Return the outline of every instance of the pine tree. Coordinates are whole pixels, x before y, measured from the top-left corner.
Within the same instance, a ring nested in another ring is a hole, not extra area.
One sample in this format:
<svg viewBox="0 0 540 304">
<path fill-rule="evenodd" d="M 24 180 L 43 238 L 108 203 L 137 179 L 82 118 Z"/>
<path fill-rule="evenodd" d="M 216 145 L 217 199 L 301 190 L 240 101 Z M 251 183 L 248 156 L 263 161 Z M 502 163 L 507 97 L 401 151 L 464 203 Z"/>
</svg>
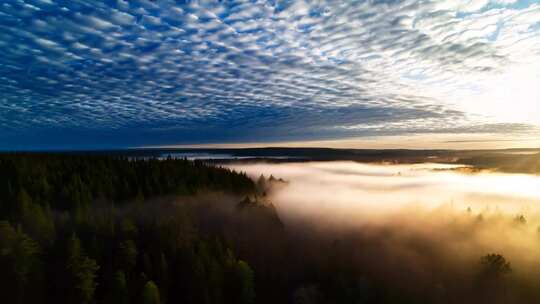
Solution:
<svg viewBox="0 0 540 304">
<path fill-rule="evenodd" d="M 118 255 L 119 255 L 120 262 L 123 266 L 123 268 L 128 274 L 129 276 L 129 272 L 135 267 L 137 261 L 137 257 L 138 253 L 137 248 L 135 242 L 131 240 L 127 240 L 120 243 L 119 247 L 119 251 Z"/>
<path fill-rule="evenodd" d="M 120 304 L 124 304 L 128 303 L 128 291 L 126 277 L 124 272 L 122 271 L 117 271 L 114 276 L 113 280 L 112 293 L 112 299 L 111 303 Z"/>
<path fill-rule="evenodd" d="M 236 266 L 236 274 L 237 274 L 240 286 L 239 303 L 246 304 L 254 303 L 255 299 L 254 280 L 254 275 L 252 270 L 250 266 L 246 262 L 239 260 Z"/>
<path fill-rule="evenodd" d="M 68 242 L 68 258 L 66 267 L 70 276 L 71 296 L 73 301 L 84 304 L 92 302 L 97 284 L 95 281 L 97 272 L 99 268 L 96 261 L 88 257 L 83 254 L 79 238 L 74 233 Z"/>
<path fill-rule="evenodd" d="M 0 273 L 0 281 L 12 282 L 12 287 L 17 288 L 13 295 L 8 295 L 7 299 L 11 297 L 15 296 L 17 302 L 24 303 L 27 295 L 31 297 L 31 290 L 34 284 L 31 283 L 32 279 L 35 279 L 39 269 L 40 264 L 39 255 L 41 251 L 39 245 L 32 239 L 19 229 L 15 230 L 7 221 L 0 221 L 0 265 L 2 265 L 2 270 Z"/>
<path fill-rule="evenodd" d="M 160 297 L 159 290 L 155 283 L 152 281 L 148 281 L 145 285 L 143 289 L 142 296 L 142 303 L 145 304 L 159 304 L 160 302 Z"/>
</svg>

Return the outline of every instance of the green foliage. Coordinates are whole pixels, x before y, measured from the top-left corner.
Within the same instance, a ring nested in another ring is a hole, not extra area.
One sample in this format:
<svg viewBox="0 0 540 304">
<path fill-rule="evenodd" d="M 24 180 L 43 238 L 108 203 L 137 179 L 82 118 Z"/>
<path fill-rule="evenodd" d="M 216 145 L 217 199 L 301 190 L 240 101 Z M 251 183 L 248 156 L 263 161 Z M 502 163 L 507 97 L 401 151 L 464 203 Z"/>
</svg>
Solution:
<svg viewBox="0 0 540 304">
<path fill-rule="evenodd" d="M 240 286 L 239 303 L 246 304 L 254 303 L 255 299 L 254 279 L 254 275 L 253 271 L 249 265 L 245 261 L 239 260 L 236 266 L 236 274 L 237 274 Z"/>
<path fill-rule="evenodd" d="M 55 226 L 51 211 L 47 208 L 43 208 L 42 206 L 36 204 L 28 203 L 22 211 L 21 217 L 21 221 L 23 225 L 25 231 L 32 236 L 36 237 L 42 244 L 47 244 L 53 241 L 55 234 Z"/>
<path fill-rule="evenodd" d="M 4 282 L 0 282 L 2 286 L 6 287 L 14 284 L 16 300 L 20 302 L 24 299 L 25 293 L 31 291 L 32 279 L 36 279 L 40 269 L 40 255 L 41 251 L 39 245 L 27 235 L 19 229 L 14 229 L 7 221 L 0 221 L 0 269 L 2 269 L 2 277 Z"/>
<path fill-rule="evenodd" d="M 122 271 L 117 271 L 114 276 L 112 290 L 112 294 L 110 303 L 121 304 L 127 304 L 129 300 L 128 293 L 128 289 L 126 277 L 124 272 Z"/>
<path fill-rule="evenodd" d="M 38 244 L 29 237 L 22 232 L 18 232 L 16 240 L 13 245 L 11 254 L 14 260 L 13 266 L 17 281 L 23 285 L 28 281 L 28 277 L 32 270 L 37 265 L 38 261 L 38 255 L 40 250 Z"/>
<path fill-rule="evenodd" d="M 159 290 L 155 283 L 152 281 L 148 281 L 145 285 L 142 294 L 142 303 L 145 304 L 159 304 L 160 302 L 160 297 Z"/>
<path fill-rule="evenodd" d="M 129 273 L 135 266 L 137 261 L 137 257 L 138 253 L 135 242 L 132 240 L 122 241 L 119 245 L 118 252 L 119 262 L 123 267 L 125 271 Z"/>
<path fill-rule="evenodd" d="M 187 258 L 195 247 L 208 248 L 212 247 L 196 229 L 193 216 L 189 210 L 168 205 L 163 210 L 148 202 L 158 197 L 167 197 L 171 195 L 189 195 L 206 191 L 215 191 L 243 195 L 255 192 L 255 184 L 244 174 L 198 162 L 184 160 L 130 159 L 121 157 L 42 154 L 2 154 L 0 158 L 0 221 L 0 285 L 13 292 L 7 293 L 6 300 L 15 303 L 31 299 L 30 293 L 45 303 L 128 303 L 139 300 L 144 286 L 150 279 L 164 302 L 170 298 L 189 303 L 190 299 L 197 299 L 189 292 L 182 293 L 173 284 L 192 286 L 194 290 L 213 293 L 208 299 L 218 303 L 224 295 L 224 268 L 221 253 L 212 249 L 201 257 Z M 189 269 L 192 262 L 201 266 L 201 271 L 179 279 L 177 271 Z M 197 284 L 190 282 L 198 275 Z"/>
<path fill-rule="evenodd" d="M 33 203 L 42 206 L 48 205 L 54 210 L 69 210 L 78 212 L 83 218 L 86 209 L 98 200 L 114 201 L 117 205 L 133 201 L 141 202 L 148 198 L 164 195 L 188 195 L 205 190 L 222 191 L 232 193 L 243 193 L 255 191 L 255 185 L 244 173 L 237 173 L 228 169 L 215 167 L 201 162 L 176 159 L 159 160 L 155 159 L 129 159 L 120 157 L 42 154 L 2 154 L 0 158 L 0 196 L 2 200 L 0 215 L 19 219 L 25 207 L 26 208 Z"/>
<path fill-rule="evenodd" d="M 76 302 L 81 303 L 91 303 L 93 300 L 94 294 L 97 284 L 95 281 L 97 272 L 99 268 L 96 261 L 84 255 L 79 238 L 74 233 L 68 241 L 67 250 L 67 263 L 66 268 L 70 276 L 71 288 L 71 295 Z"/>
</svg>

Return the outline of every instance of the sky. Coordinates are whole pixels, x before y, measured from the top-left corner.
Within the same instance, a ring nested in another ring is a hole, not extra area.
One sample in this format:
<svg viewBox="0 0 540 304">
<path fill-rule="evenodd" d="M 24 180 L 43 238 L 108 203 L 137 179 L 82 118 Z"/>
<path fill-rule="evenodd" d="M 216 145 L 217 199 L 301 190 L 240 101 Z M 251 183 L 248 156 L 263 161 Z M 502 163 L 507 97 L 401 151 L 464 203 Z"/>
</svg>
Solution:
<svg viewBox="0 0 540 304">
<path fill-rule="evenodd" d="M 433 0 L 307 1 L 228 1 L 109 0 L 4 0 L 0 7 L 0 150 L 53 149 L 96 149 L 161 146 L 256 145 L 372 147 L 540 147 L 540 0 Z"/>
</svg>

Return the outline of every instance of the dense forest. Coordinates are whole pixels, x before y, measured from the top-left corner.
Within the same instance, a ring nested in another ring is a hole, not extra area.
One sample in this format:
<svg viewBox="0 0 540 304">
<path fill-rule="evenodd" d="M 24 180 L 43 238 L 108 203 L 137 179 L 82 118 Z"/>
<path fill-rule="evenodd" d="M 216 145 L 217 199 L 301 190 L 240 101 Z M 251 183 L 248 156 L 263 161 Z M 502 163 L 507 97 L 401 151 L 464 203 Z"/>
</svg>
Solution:
<svg viewBox="0 0 540 304">
<path fill-rule="evenodd" d="M 143 160 L 97 156 L 9 154 L 0 156 L 0 270 L 0 283 L 4 303 L 252 303 L 254 299 L 253 271 L 248 263 L 239 259 L 220 237 L 207 235 L 197 232 L 187 207 L 149 198 L 193 195 L 204 192 L 222 192 L 234 195 L 255 193 L 255 184 L 243 174 L 186 160 Z"/>
<path fill-rule="evenodd" d="M 392 252 L 389 240 L 396 240 L 391 231 L 320 236 L 308 233 L 298 233 L 302 228 L 285 226 L 266 194 L 274 187 L 286 186 L 287 182 L 273 177 L 254 180 L 242 173 L 196 161 L 177 159 L 129 158 L 117 156 L 42 154 L 0 154 L 0 287 L 4 303 L 318 303 L 488 303 L 532 303 L 539 299 L 535 281 L 508 283 L 506 278 L 512 270 L 511 264 L 498 254 L 478 254 L 477 268 L 446 266 L 443 260 L 435 260 L 426 265 L 417 265 L 401 262 L 399 253 Z M 420 248 L 426 244 L 412 244 Z"/>
</svg>

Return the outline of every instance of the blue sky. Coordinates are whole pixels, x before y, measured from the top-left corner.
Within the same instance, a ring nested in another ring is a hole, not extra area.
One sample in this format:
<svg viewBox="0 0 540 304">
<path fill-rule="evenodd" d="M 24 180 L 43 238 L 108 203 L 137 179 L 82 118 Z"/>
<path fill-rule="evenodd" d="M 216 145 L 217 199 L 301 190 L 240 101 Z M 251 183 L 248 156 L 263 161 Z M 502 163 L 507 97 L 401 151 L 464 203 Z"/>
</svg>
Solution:
<svg viewBox="0 0 540 304">
<path fill-rule="evenodd" d="M 540 1 L 490 0 L 254 1 L 146 1 L 6 0 L 0 6 L 0 149 L 109 148 L 217 143 L 269 143 L 371 138 L 383 141 L 396 137 L 433 136 L 468 138 L 535 138 L 540 129 Z"/>
</svg>

